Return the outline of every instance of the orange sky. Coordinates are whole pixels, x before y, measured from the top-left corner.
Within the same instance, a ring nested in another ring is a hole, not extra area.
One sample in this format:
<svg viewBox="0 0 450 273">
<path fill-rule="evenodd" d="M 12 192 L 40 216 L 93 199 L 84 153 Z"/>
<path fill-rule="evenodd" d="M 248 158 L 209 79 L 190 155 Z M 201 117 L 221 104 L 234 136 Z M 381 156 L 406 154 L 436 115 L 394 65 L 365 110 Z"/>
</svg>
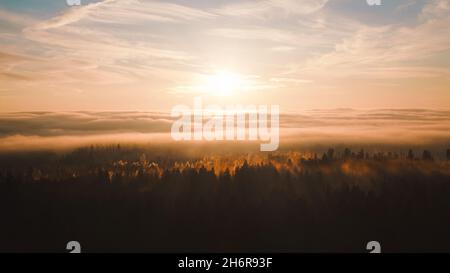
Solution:
<svg viewBox="0 0 450 273">
<path fill-rule="evenodd" d="M 207 101 L 218 103 L 279 104 L 283 111 L 326 108 L 450 108 L 450 0 L 416 1 L 389 1 L 380 6 L 369 6 L 363 1 L 336 0 L 182 1 L 124 1 L 106 0 L 102 1 L 84 1 L 81 7 L 59 6 L 50 1 L 21 1 L 22 5 L 0 2 L 0 111 L 131 110 L 147 111 L 156 110 L 168 111 L 176 104 L 191 104 L 194 96 L 203 95 Z"/>
</svg>

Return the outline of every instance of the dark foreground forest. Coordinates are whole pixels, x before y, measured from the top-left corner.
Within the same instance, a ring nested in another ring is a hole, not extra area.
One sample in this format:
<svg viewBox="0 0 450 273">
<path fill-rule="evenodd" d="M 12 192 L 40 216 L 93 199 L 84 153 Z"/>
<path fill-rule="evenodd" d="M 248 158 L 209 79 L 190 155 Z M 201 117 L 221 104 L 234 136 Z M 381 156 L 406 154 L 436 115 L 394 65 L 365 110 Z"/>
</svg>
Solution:
<svg viewBox="0 0 450 273">
<path fill-rule="evenodd" d="M 322 153 L 283 152 L 268 154 L 226 154 L 198 157 L 175 154 L 159 154 L 140 148 L 110 146 L 84 148 L 62 154 L 39 152 L 0 154 L 0 251 L 49 251 L 64 252 L 68 241 L 79 241 L 84 252 L 353 252 L 366 252 L 366 243 L 373 240 L 381 242 L 383 252 L 423 252 L 450 251 L 450 152 L 444 150 L 438 159 L 430 151 L 372 152 L 331 149 Z"/>
</svg>

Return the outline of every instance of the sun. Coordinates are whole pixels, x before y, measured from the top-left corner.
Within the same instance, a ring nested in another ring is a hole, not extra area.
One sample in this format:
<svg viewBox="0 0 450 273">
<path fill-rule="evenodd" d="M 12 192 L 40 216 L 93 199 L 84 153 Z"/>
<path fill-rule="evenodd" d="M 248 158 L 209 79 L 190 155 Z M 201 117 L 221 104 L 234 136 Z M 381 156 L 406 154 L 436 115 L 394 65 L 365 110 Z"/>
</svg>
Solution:
<svg viewBox="0 0 450 273">
<path fill-rule="evenodd" d="M 241 88 L 243 84 L 243 80 L 238 74 L 226 71 L 219 71 L 211 75 L 206 78 L 206 88 L 208 93 L 219 96 L 230 96 L 237 92 Z"/>
</svg>

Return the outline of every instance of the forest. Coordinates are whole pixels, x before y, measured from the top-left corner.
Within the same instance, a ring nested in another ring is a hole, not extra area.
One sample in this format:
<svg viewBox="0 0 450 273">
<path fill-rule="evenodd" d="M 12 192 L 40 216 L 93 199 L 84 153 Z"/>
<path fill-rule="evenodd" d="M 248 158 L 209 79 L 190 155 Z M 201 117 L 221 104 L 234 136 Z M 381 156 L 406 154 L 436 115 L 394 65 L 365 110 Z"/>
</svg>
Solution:
<svg viewBox="0 0 450 273">
<path fill-rule="evenodd" d="M 373 240 L 381 242 L 384 252 L 433 252 L 450 251 L 450 149 L 444 149 L 438 157 L 430 150 L 416 151 L 410 150 L 367 152 L 362 149 L 330 148 L 322 152 L 305 152 L 293 150 L 270 153 L 258 153 L 231 151 L 189 154 L 149 147 L 113 145 L 97 145 L 59 153 L 40 151 L 0 153 L 0 252 L 64 252 L 66 243 L 75 240 L 81 243 L 84 252 L 339 252 L 366 252 L 366 243 Z"/>
</svg>

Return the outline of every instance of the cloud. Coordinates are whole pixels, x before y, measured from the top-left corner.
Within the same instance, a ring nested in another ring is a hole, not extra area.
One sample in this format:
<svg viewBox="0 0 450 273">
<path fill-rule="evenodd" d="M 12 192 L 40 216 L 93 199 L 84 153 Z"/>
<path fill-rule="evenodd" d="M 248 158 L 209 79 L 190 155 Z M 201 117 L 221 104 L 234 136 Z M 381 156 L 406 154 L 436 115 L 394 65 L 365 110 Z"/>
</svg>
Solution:
<svg viewBox="0 0 450 273">
<path fill-rule="evenodd" d="M 283 113 L 280 118 L 281 126 L 281 145 L 296 144 L 321 145 L 354 144 L 368 145 L 373 144 L 409 145 L 446 144 L 450 139 L 450 110 L 409 109 L 380 109 L 366 110 L 344 109 L 331 109 L 329 110 L 313 110 L 296 113 Z M 57 147 L 75 147 L 106 143 L 124 143 L 137 144 L 151 141 L 160 141 L 171 142 L 170 131 L 171 125 L 174 120 L 168 113 L 146 112 L 24 112 L 20 113 L 5 113 L 0 115 L 0 150 L 23 149 L 34 147 L 33 149 L 53 149 L 57 142 Z"/>
<path fill-rule="evenodd" d="M 97 10 L 95 14 L 92 15 L 90 19 L 97 22 L 117 24 L 135 24 L 139 22 L 161 22 L 180 23 L 188 21 L 192 21 L 212 19 L 216 16 L 214 13 L 194 8 L 165 1 L 150 1 L 129 0 L 125 1 L 116 1 Z"/>
<path fill-rule="evenodd" d="M 262 1 L 249 1 L 241 3 L 234 3 L 226 5 L 216 10 L 216 12 L 223 15 L 240 17 L 261 18 L 259 19 L 268 18 L 273 18 L 280 14 L 283 16 L 290 15 L 303 15 L 312 13 L 317 11 L 324 7 L 328 0 L 306 0 L 302 1 L 290 0 L 266 0 Z"/>
<path fill-rule="evenodd" d="M 429 100 L 425 107 L 448 104 L 442 95 L 450 77 L 450 68 L 445 61 L 449 54 L 450 34 L 450 18 L 448 0 L 421 1 L 394 3 L 378 8 L 369 7 L 363 3 L 353 6 L 352 1 L 303 0 L 213 1 L 174 1 L 106 0 L 76 7 L 67 7 L 61 14 L 45 14 L 46 20 L 25 20 L 25 16 L 9 13 L 3 18 L 21 25 L 15 33 L 0 33 L 2 49 L 0 54 L 2 89 L 8 91 L 8 99 L 1 102 L 3 107 L 14 110 L 43 109 L 48 106 L 54 109 L 93 107 L 86 104 L 93 93 L 100 109 L 152 108 L 169 107 L 171 100 L 181 97 L 176 90 L 183 92 L 195 85 L 195 75 L 206 75 L 215 70 L 229 70 L 244 75 L 253 75 L 264 80 L 262 87 L 272 86 L 265 96 L 260 96 L 256 99 L 278 98 L 290 108 L 323 104 L 322 97 L 330 95 L 331 86 L 337 92 L 349 94 L 360 86 L 352 83 L 367 83 L 367 106 L 380 107 L 385 99 L 376 93 L 382 79 L 389 79 L 390 87 L 383 90 L 385 94 L 391 91 L 401 93 L 411 86 L 410 79 L 421 83 L 414 86 L 409 101 L 419 107 L 423 98 Z M 386 7 L 398 8 L 398 23 L 386 18 Z M 426 86 L 436 92 L 429 99 L 418 89 Z M 343 102 L 355 105 L 362 100 L 350 98 Z M 305 99 L 300 102 L 287 98 L 290 94 Z M 121 96 L 126 93 L 137 99 L 125 101 Z M 155 97 L 148 105 L 140 102 Z M 399 96 L 387 102 L 394 104 Z M 398 103 L 403 106 L 410 102 Z"/>
<path fill-rule="evenodd" d="M 133 0 L 103 0 L 102 2 L 92 3 L 72 8 L 57 16 L 33 26 L 34 30 L 46 30 L 61 27 L 78 22 L 84 19 L 93 22 L 111 24 L 133 24 L 156 21 L 157 22 L 178 22 L 214 18 L 214 14 L 193 8 L 168 2 Z"/>
<path fill-rule="evenodd" d="M 27 62 L 31 60 L 29 57 L 0 51 L 0 79 L 6 83 L 6 81 L 28 81 L 33 79 L 24 73 L 14 72 L 13 68 L 21 63 Z"/>
<path fill-rule="evenodd" d="M 173 44 L 169 45 L 163 45 L 163 38 L 150 34 L 147 28 L 143 28 L 148 21 L 152 22 L 157 17 L 156 21 L 169 22 L 210 18 L 211 14 L 192 8 L 165 2 L 128 0 L 122 1 L 110 0 L 74 7 L 52 18 L 27 27 L 22 32 L 22 37 L 32 43 L 27 47 L 22 48 L 23 53 L 37 50 L 39 58 L 30 59 L 14 67 L 14 71 L 9 72 L 26 77 L 34 78 L 45 90 L 60 84 L 69 84 L 73 85 L 89 83 L 94 85 L 109 84 L 124 84 L 137 82 L 141 80 L 158 76 L 159 80 L 175 74 L 171 69 L 182 70 L 194 64 L 194 57 L 190 53 L 174 48 Z M 124 23 L 124 27 L 116 27 Z M 64 90 L 72 87 L 64 86 Z M 163 17 L 167 19 L 160 20 Z"/>
<path fill-rule="evenodd" d="M 295 78 L 290 78 L 274 77 L 276 78 L 271 78 L 270 81 L 272 82 L 286 84 L 292 84 L 297 85 L 304 84 L 308 84 L 314 82 L 311 80 Z"/>
<path fill-rule="evenodd" d="M 264 27 L 254 27 L 252 28 L 217 28 L 210 31 L 210 34 L 227 38 L 239 39 L 258 40 L 265 40 L 287 44 L 290 44 L 298 42 L 298 35 L 296 35 L 287 31 Z"/>
<path fill-rule="evenodd" d="M 20 14 L 10 11 L 0 9 L 0 30 L 7 28 L 20 28 L 36 23 L 36 20 L 31 17 L 26 15 Z"/>
<path fill-rule="evenodd" d="M 93 12 L 97 10 L 97 9 L 110 3 L 113 3 L 117 0 L 106 0 L 96 3 L 92 3 L 75 7 L 69 9 L 63 13 L 48 20 L 41 22 L 37 24 L 32 27 L 33 29 L 46 30 L 54 28 L 58 28 L 69 24 L 77 22 L 86 17 Z"/>
<path fill-rule="evenodd" d="M 427 2 L 427 3 L 424 7 L 419 16 L 420 19 L 424 21 L 433 20 L 444 17 L 448 17 L 450 12 L 450 1 L 448 0 L 432 0 Z"/>
<path fill-rule="evenodd" d="M 292 51 L 296 49 L 295 47 L 287 46 L 278 46 L 276 47 L 272 47 L 271 50 L 278 52 L 287 52 Z"/>
<path fill-rule="evenodd" d="M 281 140 L 281 145 L 286 144 L 321 145 L 348 145 L 352 146 L 391 145 L 399 147 L 410 146 L 447 145 L 450 138 L 450 110 L 404 109 L 378 109 L 366 110 L 344 109 L 335 109 L 333 110 L 313 110 L 298 114 L 284 116 L 281 123 L 284 136 Z"/>
<path fill-rule="evenodd" d="M 448 68 L 437 67 L 426 61 L 435 56 L 449 50 L 450 40 L 450 12 L 448 0 L 438 0 L 427 3 L 419 15 L 419 23 L 412 26 L 393 25 L 371 26 L 356 24 L 356 30 L 353 34 L 346 37 L 336 44 L 332 51 L 310 59 L 300 70 L 314 74 L 326 74 L 331 77 L 340 77 L 357 76 L 377 78 L 406 78 L 429 77 L 450 77 Z"/>
<path fill-rule="evenodd" d="M 54 113 L 55 112 L 30 112 L 28 113 L 16 113 L 4 114 L 0 116 L 0 136 L 22 135 L 27 136 L 65 136 L 69 135 L 74 136 L 81 135 L 131 133 L 154 133 L 169 132 L 171 121 L 170 115 L 159 113 L 119 112 L 105 112 L 101 113 L 89 112 Z"/>
</svg>

